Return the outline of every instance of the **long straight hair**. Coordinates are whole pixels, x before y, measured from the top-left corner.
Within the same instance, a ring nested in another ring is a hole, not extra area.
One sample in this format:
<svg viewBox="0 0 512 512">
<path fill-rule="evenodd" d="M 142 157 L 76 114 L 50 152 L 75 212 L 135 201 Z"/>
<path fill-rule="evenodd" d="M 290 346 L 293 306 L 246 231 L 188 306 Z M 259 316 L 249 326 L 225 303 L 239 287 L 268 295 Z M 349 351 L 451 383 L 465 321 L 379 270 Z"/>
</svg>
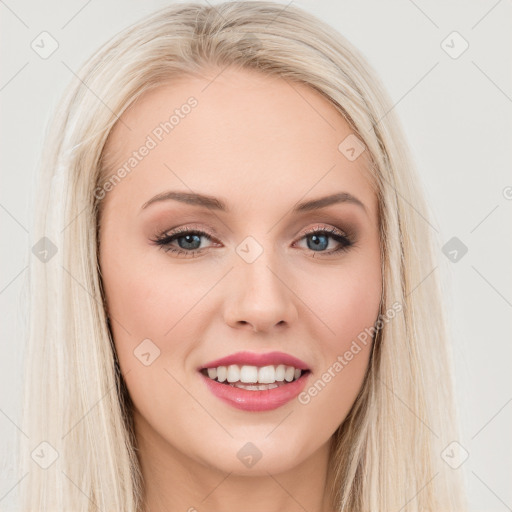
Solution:
<svg viewBox="0 0 512 512">
<path fill-rule="evenodd" d="M 400 123 L 380 80 L 356 48 L 330 26 L 297 7 L 266 1 L 234 1 L 211 6 L 195 3 L 172 4 L 149 15 L 111 39 L 86 61 L 66 90 L 48 128 L 41 163 L 31 242 L 43 248 L 41 257 L 31 257 L 29 272 L 29 319 L 25 363 L 22 429 L 28 436 L 21 439 L 23 511 L 110 511 L 139 512 L 144 509 L 144 487 L 137 455 L 129 398 L 119 367 L 107 319 L 98 258 L 98 222 L 101 211 L 101 194 L 96 193 L 110 177 L 103 148 L 120 115 L 146 91 L 186 76 L 203 76 L 205 70 L 230 68 L 254 70 L 308 86 L 322 94 L 340 112 L 366 147 L 370 180 L 378 198 L 383 280 L 382 315 L 398 302 L 402 311 L 376 331 L 366 379 L 350 412 L 333 436 L 328 481 L 339 511 L 460 511 L 466 507 L 459 475 L 444 462 L 440 452 L 457 437 L 447 333 L 439 276 L 433 271 L 439 250 L 429 221 L 430 215 Z"/>
</svg>

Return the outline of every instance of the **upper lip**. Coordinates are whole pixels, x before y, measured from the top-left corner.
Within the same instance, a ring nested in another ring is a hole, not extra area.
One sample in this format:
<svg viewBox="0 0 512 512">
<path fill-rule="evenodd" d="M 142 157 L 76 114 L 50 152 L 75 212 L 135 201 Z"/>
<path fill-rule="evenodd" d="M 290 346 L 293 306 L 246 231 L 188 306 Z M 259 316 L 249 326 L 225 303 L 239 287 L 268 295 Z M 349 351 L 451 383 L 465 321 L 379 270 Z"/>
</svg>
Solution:
<svg viewBox="0 0 512 512">
<path fill-rule="evenodd" d="M 241 366 L 245 365 L 258 366 L 277 365 L 281 364 L 295 367 L 296 369 L 309 370 L 308 365 L 303 361 L 289 354 L 277 351 L 264 353 L 245 352 L 238 352 L 230 355 L 207 363 L 200 367 L 199 370 L 200 370 L 222 366 L 234 365 L 235 364 Z"/>
</svg>

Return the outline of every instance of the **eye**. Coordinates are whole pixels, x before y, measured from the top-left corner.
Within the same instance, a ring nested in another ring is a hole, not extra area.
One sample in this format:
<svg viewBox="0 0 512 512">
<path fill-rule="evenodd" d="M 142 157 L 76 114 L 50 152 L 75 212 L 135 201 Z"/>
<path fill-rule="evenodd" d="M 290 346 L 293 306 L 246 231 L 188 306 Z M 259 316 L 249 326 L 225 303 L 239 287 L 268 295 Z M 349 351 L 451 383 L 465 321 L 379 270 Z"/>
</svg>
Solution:
<svg viewBox="0 0 512 512">
<path fill-rule="evenodd" d="M 165 233 L 152 241 L 166 252 L 170 252 L 178 255 L 182 255 L 186 257 L 193 257 L 198 253 L 205 249 L 204 248 L 200 249 L 201 242 L 201 238 L 205 238 L 211 241 L 213 238 L 210 234 L 202 230 L 191 229 L 186 227 L 187 228 L 178 228 L 170 233 Z M 175 242 L 178 242 L 178 247 L 171 245 Z"/>
<path fill-rule="evenodd" d="M 190 258 L 194 257 L 209 247 L 201 248 L 201 239 L 204 238 L 211 242 L 215 238 L 207 232 L 199 229 L 192 229 L 189 227 L 175 229 L 169 233 L 165 233 L 152 241 L 166 252 Z M 322 228 L 317 227 L 310 230 L 303 235 L 299 240 L 306 239 L 307 249 L 314 253 L 311 257 L 315 257 L 318 254 L 328 256 L 340 253 L 347 250 L 353 245 L 353 241 L 341 231 L 334 227 Z M 325 251 L 329 246 L 329 240 L 333 240 L 339 247 Z"/>
<path fill-rule="evenodd" d="M 319 253 L 323 256 L 329 256 L 340 253 L 347 250 L 353 245 L 353 241 L 346 235 L 335 227 L 323 228 L 319 228 L 317 227 L 310 230 L 303 235 L 300 240 L 306 239 L 307 248 L 315 253 Z M 329 245 L 329 239 L 334 240 L 340 247 L 325 251 Z M 317 256 L 314 253 L 312 257 Z"/>
</svg>

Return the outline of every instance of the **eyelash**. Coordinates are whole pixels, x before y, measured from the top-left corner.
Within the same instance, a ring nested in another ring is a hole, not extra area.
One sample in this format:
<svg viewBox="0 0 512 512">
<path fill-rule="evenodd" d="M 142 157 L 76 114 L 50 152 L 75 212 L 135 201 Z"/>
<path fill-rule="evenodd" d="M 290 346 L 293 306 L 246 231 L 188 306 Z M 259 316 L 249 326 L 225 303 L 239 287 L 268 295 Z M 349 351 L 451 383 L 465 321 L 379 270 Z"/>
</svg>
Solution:
<svg viewBox="0 0 512 512">
<path fill-rule="evenodd" d="M 184 228 L 178 228 L 170 233 L 164 233 L 151 241 L 166 252 L 170 252 L 177 255 L 184 255 L 184 257 L 192 258 L 205 249 L 197 249 L 188 251 L 183 249 L 174 247 L 170 245 L 173 241 L 187 235 L 194 235 L 203 236 L 211 241 L 215 238 L 205 231 L 198 229 L 191 229 L 186 227 Z M 325 252 L 316 253 L 330 256 L 347 251 L 354 243 L 351 239 L 336 228 L 328 227 L 330 228 L 314 228 L 306 232 L 299 240 L 312 235 L 323 234 L 333 239 L 337 242 L 342 244 L 339 248 Z M 312 257 L 316 257 L 315 253 Z"/>
</svg>

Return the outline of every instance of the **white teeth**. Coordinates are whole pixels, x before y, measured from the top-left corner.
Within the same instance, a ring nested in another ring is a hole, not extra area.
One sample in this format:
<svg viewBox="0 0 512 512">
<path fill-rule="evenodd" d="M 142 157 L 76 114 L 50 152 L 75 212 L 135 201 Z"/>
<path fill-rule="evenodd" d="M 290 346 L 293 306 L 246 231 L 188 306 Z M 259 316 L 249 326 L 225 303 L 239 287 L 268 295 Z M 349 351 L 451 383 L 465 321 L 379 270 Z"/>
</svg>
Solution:
<svg viewBox="0 0 512 512">
<path fill-rule="evenodd" d="M 294 378 L 295 369 L 293 367 L 289 366 L 286 367 L 285 375 L 285 379 L 287 382 L 291 382 Z"/>
<path fill-rule="evenodd" d="M 217 379 L 219 382 L 223 382 L 226 381 L 227 375 L 227 368 L 224 366 L 220 366 L 218 367 L 217 368 Z"/>
<path fill-rule="evenodd" d="M 254 383 L 258 381 L 258 368 L 254 366 L 242 366 L 240 370 L 240 381 L 243 383 Z M 262 382 L 261 380 L 258 382 Z"/>
<path fill-rule="evenodd" d="M 240 379 L 240 368 L 236 365 L 229 365 L 227 369 L 227 381 L 231 383 L 238 382 Z"/>
<path fill-rule="evenodd" d="M 281 364 L 276 367 L 275 377 L 276 381 L 280 381 L 280 382 L 284 381 L 285 375 L 285 369 L 286 369 L 285 365 L 283 365 Z"/>
<path fill-rule="evenodd" d="M 275 378 L 275 370 L 274 366 L 264 366 L 259 369 L 258 374 L 258 382 L 262 384 L 267 384 L 274 383 L 276 379 Z"/>
<path fill-rule="evenodd" d="M 238 365 L 220 366 L 216 368 L 208 368 L 206 373 L 208 377 L 219 382 L 226 382 L 232 385 L 236 383 L 237 387 L 243 387 L 250 390 L 250 387 L 238 386 L 238 384 L 253 384 L 256 390 L 258 385 L 264 385 L 263 389 L 273 389 L 269 386 L 276 383 L 291 382 L 298 379 L 302 375 L 303 371 L 292 366 L 288 366 L 281 364 L 276 366 L 270 365 L 260 367 L 249 365 L 238 366 Z"/>
</svg>

